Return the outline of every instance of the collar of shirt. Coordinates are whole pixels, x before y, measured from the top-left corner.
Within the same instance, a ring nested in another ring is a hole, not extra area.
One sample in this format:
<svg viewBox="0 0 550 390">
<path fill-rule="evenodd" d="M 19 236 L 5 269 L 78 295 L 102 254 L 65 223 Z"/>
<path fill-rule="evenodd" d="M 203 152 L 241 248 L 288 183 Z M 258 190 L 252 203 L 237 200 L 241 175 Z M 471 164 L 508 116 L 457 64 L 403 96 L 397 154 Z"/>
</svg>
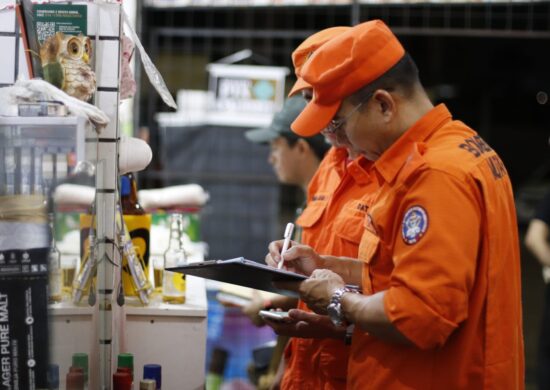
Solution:
<svg viewBox="0 0 550 390">
<path fill-rule="evenodd" d="M 357 184 L 362 185 L 370 183 L 372 179 L 369 172 L 372 167 L 372 162 L 368 160 L 363 156 L 356 157 L 353 161 L 349 159 L 349 154 L 346 148 L 340 147 L 339 148 L 333 147 L 328 156 L 327 156 L 330 160 L 330 164 L 336 171 L 341 178 L 347 173 L 352 177 Z"/>
<path fill-rule="evenodd" d="M 333 147 L 329 153 L 328 157 L 329 159 L 330 165 L 338 174 L 341 178 L 345 174 L 347 161 L 348 157 L 348 153 L 346 148 L 337 147 Z"/>
<path fill-rule="evenodd" d="M 378 174 L 382 177 L 385 182 L 391 183 L 407 159 L 411 145 L 415 143 L 424 141 L 434 132 L 446 123 L 452 119 L 452 115 L 444 104 L 439 104 L 421 118 L 411 127 L 389 148 L 381 156 L 374 164 L 374 168 Z"/>
<path fill-rule="evenodd" d="M 346 169 L 349 174 L 354 180 L 357 184 L 362 185 L 369 184 L 372 180 L 370 171 L 372 166 L 372 162 L 368 160 L 363 156 L 360 156 L 355 159 L 347 163 Z"/>
</svg>

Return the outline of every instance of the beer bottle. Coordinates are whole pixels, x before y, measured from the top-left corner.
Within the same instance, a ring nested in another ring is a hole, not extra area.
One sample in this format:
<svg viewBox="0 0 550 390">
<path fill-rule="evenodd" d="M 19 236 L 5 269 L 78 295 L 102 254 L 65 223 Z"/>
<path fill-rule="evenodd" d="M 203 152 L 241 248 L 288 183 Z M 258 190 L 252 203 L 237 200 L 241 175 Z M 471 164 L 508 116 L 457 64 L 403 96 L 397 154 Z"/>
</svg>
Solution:
<svg viewBox="0 0 550 390">
<path fill-rule="evenodd" d="M 171 214 L 170 219 L 170 237 L 169 246 L 164 255 L 164 268 L 162 296 L 163 302 L 172 303 L 185 303 L 185 294 L 186 284 L 185 275 L 180 273 L 167 271 L 167 268 L 175 267 L 187 264 L 187 257 L 183 245 L 182 237 L 183 231 L 183 214 Z"/>
<path fill-rule="evenodd" d="M 138 201 L 136 177 L 131 173 L 121 176 L 121 185 L 120 189 L 121 201 L 121 205 L 124 221 L 132 241 L 134 247 L 146 277 L 148 277 L 150 232 L 151 226 L 151 215 L 146 213 Z M 123 264 L 122 282 L 125 296 L 135 296 L 138 294 L 133 287 L 131 273 L 128 267 L 128 263 L 124 257 Z"/>
</svg>

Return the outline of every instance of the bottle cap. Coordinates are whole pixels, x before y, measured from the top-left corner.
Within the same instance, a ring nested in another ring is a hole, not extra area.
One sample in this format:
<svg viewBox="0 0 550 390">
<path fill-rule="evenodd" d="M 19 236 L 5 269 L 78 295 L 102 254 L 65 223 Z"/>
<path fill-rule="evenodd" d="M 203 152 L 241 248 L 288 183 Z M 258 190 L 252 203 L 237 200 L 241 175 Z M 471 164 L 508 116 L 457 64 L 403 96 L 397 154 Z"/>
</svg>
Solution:
<svg viewBox="0 0 550 390">
<path fill-rule="evenodd" d="M 134 361 L 133 354 L 129 353 L 120 353 L 118 356 L 118 362 L 117 366 L 120 367 L 126 367 L 130 368 L 133 373 Z"/>
<path fill-rule="evenodd" d="M 156 389 L 160 389 L 162 388 L 161 383 L 161 366 L 157 364 L 146 364 L 143 368 L 143 378 L 146 379 L 151 379 L 155 381 L 156 383 Z"/>
<path fill-rule="evenodd" d="M 131 390 L 132 386 L 132 378 L 130 374 L 131 373 L 118 371 L 113 374 L 113 389 L 118 390 Z"/>
<path fill-rule="evenodd" d="M 72 366 L 70 370 L 67 374 L 66 377 L 66 390 L 83 390 L 84 388 L 84 375 L 80 367 L 79 369 L 81 370 L 72 370 Z"/>
<path fill-rule="evenodd" d="M 125 176 L 121 176 L 120 178 L 121 182 L 120 193 L 121 191 L 121 196 L 125 196 L 129 195 L 131 191 L 131 187 L 129 178 Z"/>
<path fill-rule="evenodd" d="M 140 381 L 140 385 L 139 389 L 142 390 L 155 390 L 157 389 L 157 385 L 155 380 L 153 379 L 144 379 Z"/>
<path fill-rule="evenodd" d="M 76 367 L 80 367 L 83 369 L 84 379 L 86 382 L 88 379 L 88 354 L 86 353 L 74 353 L 72 357 L 72 366 Z"/>
<path fill-rule="evenodd" d="M 59 366 L 56 364 L 49 364 L 48 372 L 47 377 L 48 384 L 50 389 L 55 389 L 59 388 Z"/>
</svg>

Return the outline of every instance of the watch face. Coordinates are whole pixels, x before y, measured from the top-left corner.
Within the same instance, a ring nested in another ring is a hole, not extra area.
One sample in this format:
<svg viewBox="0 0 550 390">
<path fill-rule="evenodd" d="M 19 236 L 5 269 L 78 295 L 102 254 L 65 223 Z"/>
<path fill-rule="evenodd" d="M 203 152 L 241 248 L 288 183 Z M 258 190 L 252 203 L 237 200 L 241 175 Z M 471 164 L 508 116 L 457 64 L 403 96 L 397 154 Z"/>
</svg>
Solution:
<svg viewBox="0 0 550 390">
<path fill-rule="evenodd" d="M 341 326 L 343 321 L 342 320 L 342 314 L 340 305 L 335 303 L 332 303 L 327 306 L 327 313 L 332 323 L 336 326 Z"/>
</svg>

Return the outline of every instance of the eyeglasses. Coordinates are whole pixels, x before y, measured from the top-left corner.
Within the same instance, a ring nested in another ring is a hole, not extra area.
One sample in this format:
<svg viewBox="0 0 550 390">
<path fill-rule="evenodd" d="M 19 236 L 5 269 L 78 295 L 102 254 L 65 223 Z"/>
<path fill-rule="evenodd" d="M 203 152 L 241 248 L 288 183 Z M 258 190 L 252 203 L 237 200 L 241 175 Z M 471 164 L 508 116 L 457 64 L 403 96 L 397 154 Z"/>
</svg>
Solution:
<svg viewBox="0 0 550 390">
<path fill-rule="evenodd" d="M 354 107 L 344 118 L 340 119 L 332 119 L 329 123 L 321 132 L 325 134 L 334 134 L 348 121 L 350 117 L 364 105 L 371 98 L 373 94 L 371 93 L 361 102 Z"/>
</svg>

